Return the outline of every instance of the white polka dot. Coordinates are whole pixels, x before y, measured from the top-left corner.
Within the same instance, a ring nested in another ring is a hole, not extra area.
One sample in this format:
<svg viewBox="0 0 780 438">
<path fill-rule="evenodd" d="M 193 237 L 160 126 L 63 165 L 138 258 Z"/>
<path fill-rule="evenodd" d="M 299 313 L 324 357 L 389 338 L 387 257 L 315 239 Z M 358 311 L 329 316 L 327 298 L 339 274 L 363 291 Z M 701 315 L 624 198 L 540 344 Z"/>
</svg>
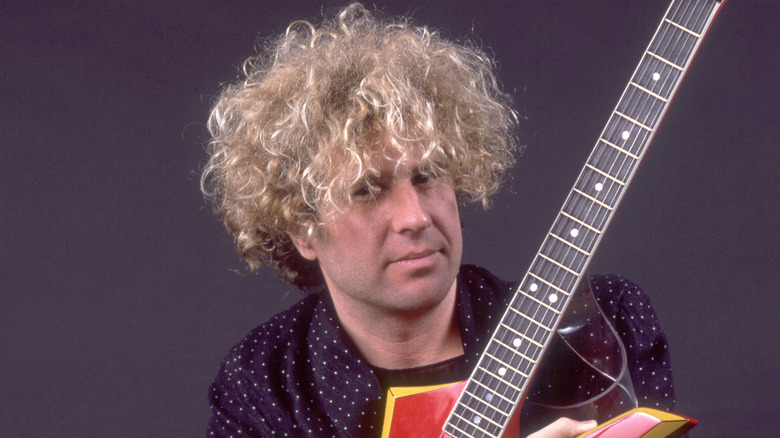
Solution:
<svg viewBox="0 0 780 438">
<path fill-rule="evenodd" d="M 596 191 L 600 191 L 599 192 L 603 189 L 603 184 L 600 182 L 598 183 L 596 183 L 594 187 Z"/>
<path fill-rule="evenodd" d="M 504 376 L 506 373 L 508 368 L 502 367 L 498 370 L 498 374 L 501 376 Z"/>
<path fill-rule="evenodd" d="M 536 283 L 532 283 L 530 286 L 530 291 L 532 292 L 536 292 L 534 291 L 538 290 L 538 285 Z"/>
<path fill-rule="evenodd" d="M 579 230 L 577 229 L 571 229 L 569 233 L 572 237 L 577 237 L 579 233 Z"/>
<path fill-rule="evenodd" d="M 621 135 L 621 138 L 624 140 L 628 140 L 630 136 L 630 135 L 629 131 L 623 131 Z"/>
<path fill-rule="evenodd" d="M 477 425 L 480 423 L 481 419 L 481 417 L 479 416 L 474 416 L 473 421 L 474 424 Z"/>
<path fill-rule="evenodd" d="M 484 397 L 485 401 L 489 403 L 490 403 L 493 398 L 493 394 L 491 393 L 486 393 Z"/>
<path fill-rule="evenodd" d="M 551 303 L 554 303 L 558 301 L 558 296 L 555 294 L 550 294 L 548 298 Z"/>
<path fill-rule="evenodd" d="M 515 338 L 513 342 L 514 347 L 518 347 L 520 346 L 522 341 L 521 340 L 520 338 Z"/>
<path fill-rule="evenodd" d="M 652 76 L 652 80 L 654 81 L 658 81 L 660 78 L 661 77 L 659 73 L 658 72 L 654 72 Z"/>
</svg>

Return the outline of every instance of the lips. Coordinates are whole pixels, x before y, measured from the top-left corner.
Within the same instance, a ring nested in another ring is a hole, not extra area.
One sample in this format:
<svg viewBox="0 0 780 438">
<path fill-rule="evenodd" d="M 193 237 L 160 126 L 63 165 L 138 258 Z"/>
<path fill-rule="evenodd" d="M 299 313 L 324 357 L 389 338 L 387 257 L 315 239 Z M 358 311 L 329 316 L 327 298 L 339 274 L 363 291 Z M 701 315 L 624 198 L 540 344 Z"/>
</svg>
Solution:
<svg viewBox="0 0 780 438">
<path fill-rule="evenodd" d="M 423 265 L 431 262 L 436 255 L 439 254 L 439 251 L 434 249 L 425 249 L 427 250 L 409 252 L 399 257 L 394 258 L 390 264 L 413 265 Z"/>
</svg>

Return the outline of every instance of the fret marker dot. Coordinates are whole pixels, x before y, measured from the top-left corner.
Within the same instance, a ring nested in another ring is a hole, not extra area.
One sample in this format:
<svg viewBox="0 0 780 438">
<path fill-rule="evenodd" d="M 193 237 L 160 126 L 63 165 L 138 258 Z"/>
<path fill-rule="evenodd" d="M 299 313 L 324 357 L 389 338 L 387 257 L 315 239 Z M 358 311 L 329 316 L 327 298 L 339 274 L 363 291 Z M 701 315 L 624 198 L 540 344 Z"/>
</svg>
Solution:
<svg viewBox="0 0 780 438">
<path fill-rule="evenodd" d="M 658 81 L 660 78 L 660 74 L 658 72 L 654 72 L 652 76 L 653 81 Z"/>
<path fill-rule="evenodd" d="M 507 368 L 503 367 L 498 370 L 498 373 L 500 376 L 504 376 L 506 374 L 507 370 Z"/>
<path fill-rule="evenodd" d="M 558 296 L 555 294 L 551 294 L 548 298 L 551 303 L 554 303 L 558 301 Z"/>
<path fill-rule="evenodd" d="M 515 347 L 519 347 L 521 344 L 521 339 L 519 338 L 515 338 L 513 341 L 514 348 Z"/>
<path fill-rule="evenodd" d="M 603 188 L 603 184 L 601 183 L 596 183 L 595 186 L 595 190 L 600 192 Z"/>
<path fill-rule="evenodd" d="M 479 416 L 474 416 L 473 421 L 474 424 L 477 425 L 480 423 L 481 419 L 481 417 Z"/>
<path fill-rule="evenodd" d="M 488 393 L 486 394 L 485 394 L 484 398 L 486 402 L 490 403 L 493 397 L 492 393 Z"/>
<path fill-rule="evenodd" d="M 538 290 L 538 285 L 536 283 L 532 283 L 530 286 L 530 291 L 532 292 L 536 292 L 534 291 Z"/>
<path fill-rule="evenodd" d="M 570 231 L 570 235 L 573 237 L 577 237 L 579 232 L 578 229 L 573 229 L 571 230 Z"/>
<path fill-rule="evenodd" d="M 621 138 L 624 140 L 628 140 L 630 136 L 630 135 L 629 131 L 623 131 L 621 135 Z"/>
</svg>

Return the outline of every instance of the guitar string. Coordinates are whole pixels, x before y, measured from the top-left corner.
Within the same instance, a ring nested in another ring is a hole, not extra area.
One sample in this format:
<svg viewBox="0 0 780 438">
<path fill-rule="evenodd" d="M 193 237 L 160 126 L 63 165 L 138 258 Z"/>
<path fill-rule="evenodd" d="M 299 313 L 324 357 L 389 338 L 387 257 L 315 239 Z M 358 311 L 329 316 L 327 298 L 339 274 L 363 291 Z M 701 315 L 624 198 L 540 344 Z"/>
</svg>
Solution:
<svg viewBox="0 0 780 438">
<path fill-rule="evenodd" d="M 554 271 L 560 271 L 560 268 L 547 264 L 545 270 L 548 275 L 542 275 L 543 278 L 553 278 L 556 276 L 550 277 L 548 277 L 549 274 L 551 270 Z M 685 28 L 690 28 L 690 21 L 689 21 L 693 15 L 695 11 L 693 11 L 688 14 L 688 19 L 681 23 L 677 23 L 687 27 Z M 654 122 L 651 127 L 655 130 L 660 122 L 660 117 L 656 115 L 656 119 Z M 567 253 L 574 250 L 567 247 L 563 247 L 564 255 L 565 258 L 568 254 Z M 613 198 L 614 200 L 614 197 L 620 196 L 620 192 L 626 188 L 624 187 L 620 188 L 617 188 L 617 192 L 614 194 Z M 670 19 L 672 18 L 675 12 L 679 12 L 678 8 L 677 11 L 672 11 L 664 18 L 668 18 Z M 541 308 L 542 312 L 548 312 L 550 311 L 546 309 L 541 306 L 537 306 L 537 313 Z M 690 53 L 686 53 L 688 54 L 684 54 L 684 59 L 686 60 L 683 64 L 684 67 L 687 63 L 687 62 L 687 58 L 690 57 Z M 675 79 L 670 75 L 668 75 L 664 77 L 664 81 L 665 83 L 667 79 L 671 80 Z M 666 38 L 666 35 L 661 35 L 663 36 L 661 37 L 667 39 L 666 43 L 667 48 L 670 43 L 670 42 L 668 38 Z M 704 10 L 700 8 L 699 13 L 700 11 L 700 16 L 702 15 L 706 15 Z M 589 210 L 593 208 L 596 204 L 592 203 L 590 203 L 588 209 Z M 610 187 L 614 186 L 615 182 L 610 181 Z M 586 218 L 590 214 L 590 210 L 586 212 Z M 528 351 L 527 347 L 524 352 L 527 356 Z M 677 41 L 678 43 L 681 37 L 678 35 Z M 638 103 L 633 101 L 632 105 L 634 106 Z M 601 151 L 597 151 L 597 156 L 600 155 Z M 660 112 L 664 111 L 663 104 Z M 662 34 L 668 34 L 668 32 L 663 32 L 662 30 Z M 624 163 L 627 159 L 628 158 L 623 158 Z M 636 136 L 633 143 L 635 143 L 637 138 Z M 609 212 L 607 216 L 608 216 L 612 215 Z M 646 52 L 643 56 L 647 56 Z M 537 332 L 540 328 L 536 328 Z M 559 253 L 560 251 L 560 246 L 558 250 Z M 614 163 L 613 162 L 612 167 L 614 167 Z M 656 37 L 652 40 L 655 41 Z M 685 15 L 685 12 L 683 12 L 683 15 Z M 689 49 L 688 52 L 692 52 Z M 641 130 L 643 128 L 637 128 Z M 535 316 L 533 320 L 536 320 Z M 653 101 L 651 100 L 651 102 L 655 102 Z M 506 355 L 501 354 L 504 356 Z M 506 361 L 503 362 L 507 363 Z M 640 96 L 642 96 L 641 93 Z M 555 245 L 552 246 L 555 247 Z M 695 46 L 695 41 L 694 44 Z M 663 88 L 662 86 L 661 89 Z"/>
</svg>

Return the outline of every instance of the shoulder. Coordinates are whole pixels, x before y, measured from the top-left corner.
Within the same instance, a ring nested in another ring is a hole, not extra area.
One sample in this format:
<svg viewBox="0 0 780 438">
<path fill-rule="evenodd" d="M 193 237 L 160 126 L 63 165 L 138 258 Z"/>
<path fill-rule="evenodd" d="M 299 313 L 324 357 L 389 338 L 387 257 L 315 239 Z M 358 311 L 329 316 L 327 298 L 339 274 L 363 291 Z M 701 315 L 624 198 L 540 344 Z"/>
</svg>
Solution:
<svg viewBox="0 0 780 438">
<path fill-rule="evenodd" d="M 257 327 L 231 349 L 223 363 L 238 363 L 265 357 L 271 357 L 292 346 L 306 337 L 319 299 L 317 295 L 311 295 L 304 298 L 289 308 L 275 315 L 266 322 Z"/>
<path fill-rule="evenodd" d="M 591 289 L 600 306 L 605 314 L 613 319 L 635 317 L 641 319 L 645 317 L 655 319 L 655 314 L 648 296 L 641 287 L 622 276 L 611 274 L 605 275 L 590 275 L 589 280 Z"/>
<path fill-rule="evenodd" d="M 667 339 L 661 328 L 656 314 L 646 293 L 638 286 L 625 278 L 615 275 L 591 275 L 590 282 L 592 291 L 604 313 L 610 320 L 625 346 L 628 364 L 634 388 L 640 405 L 669 410 L 673 408 L 675 400 L 669 351 Z"/>
<path fill-rule="evenodd" d="M 299 357 L 307 338 L 308 333 L 319 298 L 316 294 L 306 297 L 286 310 L 274 316 L 266 322 L 253 330 L 230 350 L 222 362 L 218 373 L 211 387 L 209 397 L 212 410 L 211 432 L 218 436 L 223 436 L 227 432 L 240 425 L 248 432 L 262 435 L 269 428 L 269 424 L 279 422 L 280 404 L 287 404 L 286 388 L 291 372 L 298 362 L 305 361 L 306 357 Z"/>
</svg>

